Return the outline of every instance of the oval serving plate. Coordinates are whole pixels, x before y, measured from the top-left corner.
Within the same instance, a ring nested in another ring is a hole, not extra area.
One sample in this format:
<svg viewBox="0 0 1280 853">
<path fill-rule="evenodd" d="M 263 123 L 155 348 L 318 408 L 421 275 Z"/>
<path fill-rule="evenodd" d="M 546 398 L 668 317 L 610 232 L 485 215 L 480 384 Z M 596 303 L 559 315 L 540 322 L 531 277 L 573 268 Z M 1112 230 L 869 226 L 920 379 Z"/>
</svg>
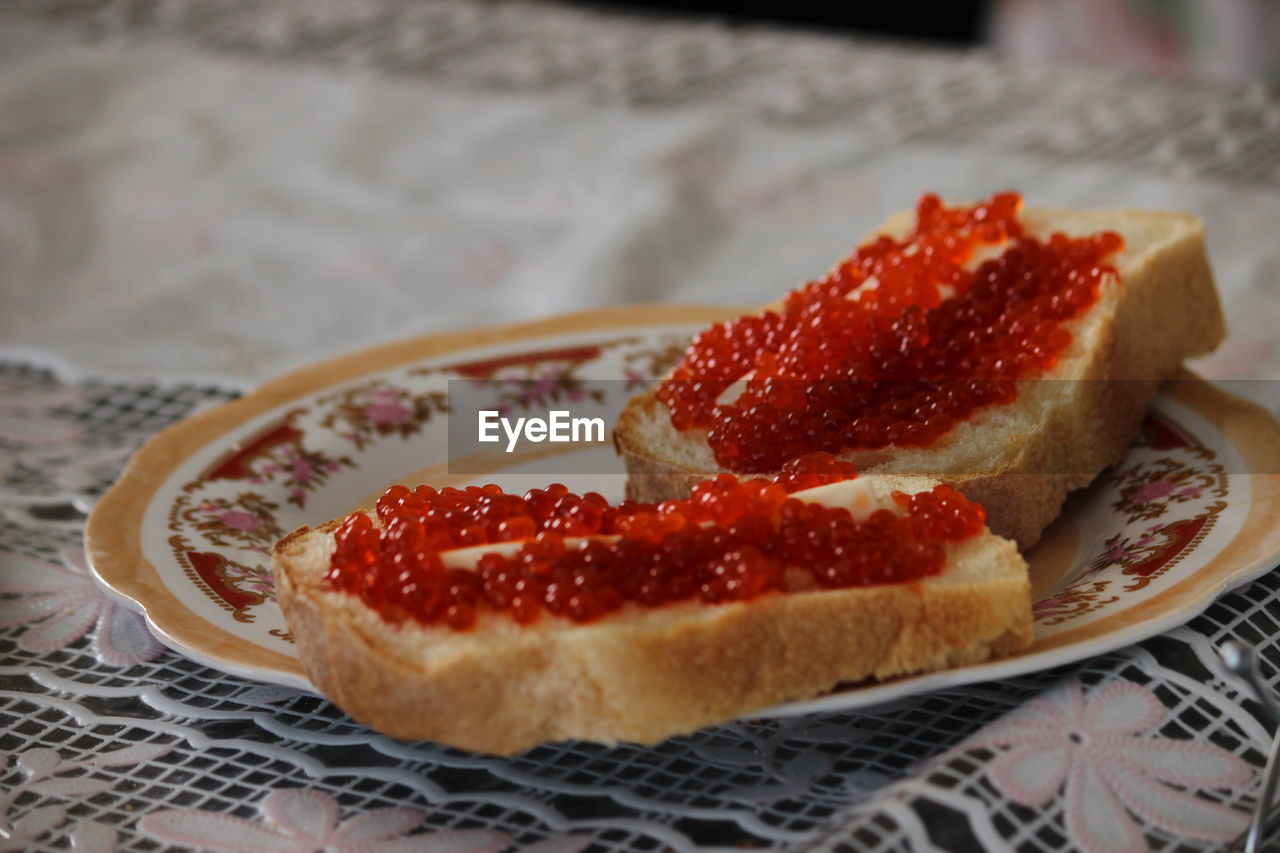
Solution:
<svg viewBox="0 0 1280 853">
<path fill-rule="evenodd" d="M 589 312 L 513 326 L 426 336 L 353 354 L 290 373 L 243 398 L 178 423 L 147 442 L 91 514 L 85 538 L 90 564 L 101 585 L 143 615 L 159 638 L 177 651 L 221 670 L 258 680 L 311 689 L 273 596 L 268 554 L 275 539 L 302 525 L 314 525 L 367 502 L 393 481 L 447 485 L 492 481 L 520 491 L 557 478 L 576 490 L 594 489 L 619 500 L 625 480 L 621 463 L 604 449 L 586 451 L 564 469 L 580 473 L 548 478 L 528 458 L 495 456 L 467 476 L 449 473 L 446 395 L 449 380 L 507 380 L 525 391 L 503 405 L 545 413 L 551 391 L 594 380 L 661 375 L 696 329 L 733 313 L 724 307 L 644 306 Z M 927 690 L 1022 674 L 1107 652 L 1185 623 L 1227 590 L 1271 570 L 1280 556 L 1280 424 L 1263 410 L 1191 377 L 1165 388 L 1127 459 L 1069 500 L 1062 514 L 1030 553 L 1036 636 L 1033 646 L 1016 657 L 878 684 L 860 685 L 751 716 L 852 709 Z"/>
</svg>

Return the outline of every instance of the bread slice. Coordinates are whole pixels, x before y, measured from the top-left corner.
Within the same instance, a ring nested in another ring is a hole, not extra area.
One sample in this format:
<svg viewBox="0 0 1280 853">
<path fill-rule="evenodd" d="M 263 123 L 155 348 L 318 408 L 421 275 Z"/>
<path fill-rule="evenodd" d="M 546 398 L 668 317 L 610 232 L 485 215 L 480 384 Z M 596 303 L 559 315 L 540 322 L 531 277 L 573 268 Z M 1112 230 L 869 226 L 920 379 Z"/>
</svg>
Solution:
<svg viewBox="0 0 1280 853">
<path fill-rule="evenodd" d="M 1124 457 L 1161 382 L 1175 374 L 1183 360 L 1212 351 L 1226 334 L 1223 317 L 1204 247 L 1202 222 L 1187 214 L 1144 210 L 1075 210 L 1030 208 L 1021 217 L 1029 236 L 1044 237 L 1057 231 L 1075 237 L 1113 230 L 1123 237 L 1126 248 L 1114 258 L 1121 282 L 1110 276 L 1093 308 L 1067 325 L 1074 340 L 1052 372 L 1020 383 L 1018 399 L 1009 405 L 986 407 L 948 432 L 932 446 L 921 449 L 854 450 L 840 455 L 854 462 L 864 475 L 892 474 L 926 475 L 954 483 L 967 497 L 984 505 L 992 532 L 1015 540 L 1023 551 L 1037 541 L 1044 527 L 1056 517 L 1068 492 L 1086 485 L 1104 468 Z M 613 438 L 629 474 L 628 495 L 636 500 L 655 501 L 685 496 L 692 484 L 720 470 L 702 430 L 678 431 L 672 426 L 668 411 L 653 390 L 633 398 L 617 420 Z M 873 233 L 903 236 L 915 223 L 911 212 L 892 217 Z"/>
<path fill-rule="evenodd" d="M 1028 574 L 1013 544 L 986 531 L 949 547 L 946 570 L 923 581 L 848 589 L 768 594 L 747 602 L 714 605 L 683 603 L 648 609 L 630 604 L 594 622 L 581 624 L 545 613 L 536 623 L 522 627 L 504 615 L 487 612 L 466 633 L 412 622 L 390 624 L 355 596 L 333 590 L 325 580 L 339 520 L 315 528 L 300 528 L 276 544 L 273 562 L 277 594 L 312 683 L 354 718 L 390 736 L 437 741 L 480 752 L 508 754 L 545 742 L 573 739 L 651 743 L 779 703 L 811 697 L 839 685 L 976 662 L 1026 648 L 1032 637 Z M 902 480 L 892 484 L 912 493 L 933 483 Z"/>
</svg>

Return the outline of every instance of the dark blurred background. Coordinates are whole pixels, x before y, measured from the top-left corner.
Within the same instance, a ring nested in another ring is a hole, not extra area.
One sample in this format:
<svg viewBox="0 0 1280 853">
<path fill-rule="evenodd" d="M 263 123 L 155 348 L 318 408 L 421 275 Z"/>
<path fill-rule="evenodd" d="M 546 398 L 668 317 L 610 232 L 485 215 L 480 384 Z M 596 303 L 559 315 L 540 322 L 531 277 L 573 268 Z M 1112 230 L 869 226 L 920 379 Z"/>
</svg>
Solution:
<svg viewBox="0 0 1280 853">
<path fill-rule="evenodd" d="M 729 23 L 776 25 L 949 47 L 985 47 L 1010 60 L 1108 67 L 1168 76 L 1201 76 L 1231 79 L 1250 78 L 1280 83 L 1280 0 L 958 0 L 938 4 L 797 2 L 762 4 L 731 3 L 724 0 L 579 0 L 578 5 L 607 9 L 696 16 L 714 15 Z"/>
<path fill-rule="evenodd" d="M 907 3 L 864 3 L 798 2 L 762 4 L 757 5 L 711 0 L 684 3 L 677 0 L 598 0 L 577 4 L 604 9 L 623 9 L 719 16 L 729 21 L 781 24 L 846 33 L 861 33 L 954 45 L 976 45 L 984 40 L 988 3 L 981 0 L 957 0 L 953 2 L 929 4 Z"/>
</svg>

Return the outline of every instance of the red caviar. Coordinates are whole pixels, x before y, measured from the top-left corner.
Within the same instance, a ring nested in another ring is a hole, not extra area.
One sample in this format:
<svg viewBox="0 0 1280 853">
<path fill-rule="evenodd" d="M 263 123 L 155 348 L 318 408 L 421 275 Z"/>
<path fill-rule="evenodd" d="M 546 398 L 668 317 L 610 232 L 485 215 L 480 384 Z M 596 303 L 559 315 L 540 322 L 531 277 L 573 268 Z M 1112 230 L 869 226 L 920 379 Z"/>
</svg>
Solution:
<svg viewBox="0 0 1280 853">
<path fill-rule="evenodd" d="M 627 501 L 612 507 L 598 494 L 575 495 L 557 484 L 516 497 L 494 486 L 443 489 L 391 487 L 376 505 L 381 528 L 365 512 L 348 515 L 337 532 L 328 581 L 334 588 L 356 595 L 390 621 L 412 620 L 466 631 L 483 610 L 498 611 L 525 625 L 546 612 L 586 623 L 630 603 L 649 608 L 682 601 L 732 602 L 797 588 L 843 588 L 920 579 L 942 571 L 945 542 L 960 541 L 982 530 L 985 512 L 947 485 L 913 496 L 894 494 L 902 513 L 884 509 L 856 521 L 847 509 L 826 507 L 787 496 L 789 492 L 856 477 L 851 465 L 824 453 L 789 462 L 774 480 L 746 480 L 725 473 L 695 486 L 689 498 L 654 505 Z M 446 568 L 441 552 L 459 547 L 497 543 L 520 538 L 518 551 L 480 555 L 473 569 Z"/>
<path fill-rule="evenodd" d="M 863 246 L 824 277 L 792 291 L 779 309 L 742 317 L 711 327 L 697 336 L 682 361 L 657 391 L 678 429 L 703 428 L 720 466 L 739 472 L 775 470 L 785 460 L 807 452 L 929 446 L 979 408 L 1015 400 L 1018 382 L 1052 368 L 1073 339 L 1066 325 L 1096 303 L 1104 278 L 1117 273 L 1107 260 L 1124 246 L 1120 236 L 1109 232 L 1078 238 L 1055 234 L 1043 241 L 1026 235 L 1018 216 L 1022 198 L 1005 192 L 975 206 L 948 208 L 933 194 L 920 198 L 915 228 L 900 241 L 883 236 Z M 966 270 L 977 249 L 1008 243 L 1001 254 Z"/>
</svg>

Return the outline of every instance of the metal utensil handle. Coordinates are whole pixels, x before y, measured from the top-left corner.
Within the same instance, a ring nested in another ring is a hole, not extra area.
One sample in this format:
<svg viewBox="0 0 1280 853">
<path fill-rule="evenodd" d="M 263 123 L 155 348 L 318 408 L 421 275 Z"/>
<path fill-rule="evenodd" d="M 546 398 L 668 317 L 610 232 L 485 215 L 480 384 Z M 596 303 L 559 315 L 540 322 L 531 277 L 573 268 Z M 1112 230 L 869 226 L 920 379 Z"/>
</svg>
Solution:
<svg viewBox="0 0 1280 853">
<path fill-rule="evenodd" d="M 1280 730 L 1273 740 L 1265 768 L 1258 801 L 1255 806 L 1245 841 L 1244 848 L 1245 853 L 1258 853 L 1264 835 L 1280 772 Z"/>
<path fill-rule="evenodd" d="M 1228 639 L 1219 645 L 1217 650 L 1225 671 L 1242 679 L 1260 702 L 1273 727 L 1274 734 L 1259 789 L 1259 793 L 1247 831 L 1237 838 L 1231 849 L 1248 853 L 1257 853 L 1270 821 L 1270 814 L 1280 772 L 1280 706 L 1262 676 L 1255 650 L 1233 639 Z"/>
</svg>

